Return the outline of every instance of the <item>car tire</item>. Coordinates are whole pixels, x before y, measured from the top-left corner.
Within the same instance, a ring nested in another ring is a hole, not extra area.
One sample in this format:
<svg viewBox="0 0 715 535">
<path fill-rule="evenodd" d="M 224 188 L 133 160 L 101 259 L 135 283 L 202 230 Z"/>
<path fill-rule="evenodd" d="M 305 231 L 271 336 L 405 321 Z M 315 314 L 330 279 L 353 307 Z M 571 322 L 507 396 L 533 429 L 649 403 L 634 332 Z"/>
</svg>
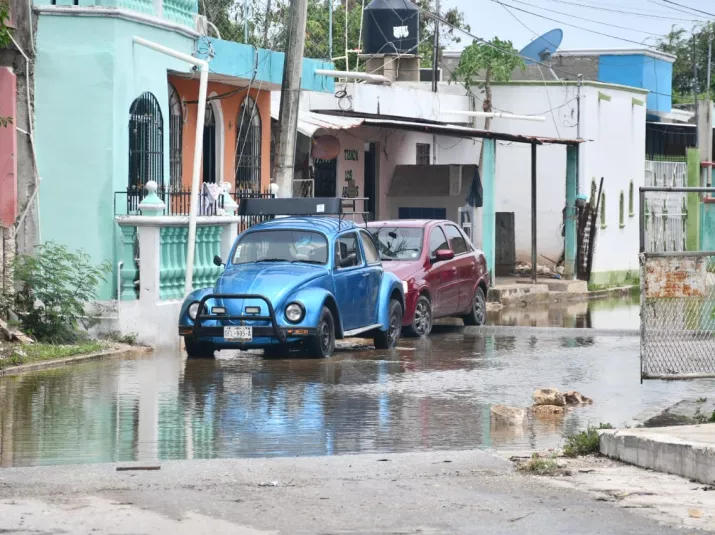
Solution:
<svg viewBox="0 0 715 535">
<path fill-rule="evenodd" d="M 388 331 L 377 331 L 374 340 L 375 348 L 382 350 L 395 348 L 400 337 L 402 326 L 403 310 L 399 301 L 392 299 L 389 304 L 388 315 Z"/>
<path fill-rule="evenodd" d="M 189 358 L 214 358 L 215 347 L 213 343 L 202 342 L 191 337 L 185 337 L 184 339 L 186 351 Z"/>
<path fill-rule="evenodd" d="M 308 355 L 315 358 L 328 358 L 332 356 L 335 348 L 335 323 L 332 313 L 328 307 L 323 307 L 316 330 L 316 335 L 309 338 L 306 342 L 306 347 Z"/>
<path fill-rule="evenodd" d="M 424 295 L 420 295 L 415 306 L 415 313 L 411 324 L 404 329 L 406 335 L 413 337 L 419 337 L 428 336 L 432 329 L 432 312 L 431 303 L 428 297 Z"/>
<path fill-rule="evenodd" d="M 465 325 L 472 326 L 478 326 L 486 324 L 486 301 L 484 292 L 481 287 L 478 286 L 473 299 L 471 308 L 469 313 L 462 317 Z"/>
</svg>

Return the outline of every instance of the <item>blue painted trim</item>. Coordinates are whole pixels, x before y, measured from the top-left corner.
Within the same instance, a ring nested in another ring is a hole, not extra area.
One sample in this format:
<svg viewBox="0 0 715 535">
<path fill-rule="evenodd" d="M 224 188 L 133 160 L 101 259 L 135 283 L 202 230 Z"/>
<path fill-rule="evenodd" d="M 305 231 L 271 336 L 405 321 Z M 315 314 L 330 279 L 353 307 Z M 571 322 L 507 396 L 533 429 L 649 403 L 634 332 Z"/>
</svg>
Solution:
<svg viewBox="0 0 715 535">
<path fill-rule="evenodd" d="M 484 253 L 489 271 L 491 283 L 492 287 L 495 283 L 494 269 L 495 253 L 495 196 L 496 156 L 496 142 L 492 139 L 483 139 L 483 170 L 482 174 L 483 188 L 483 201 L 482 214 L 483 224 L 482 249 Z"/>
<path fill-rule="evenodd" d="M 256 84 L 263 84 L 265 89 L 272 89 L 264 85 L 271 84 L 279 87 L 282 82 L 285 54 L 240 43 L 213 38 L 203 38 L 209 42 L 201 45 L 202 51 L 197 54 L 198 58 L 209 60 L 209 67 L 212 74 L 241 78 L 251 80 Z M 334 92 L 334 78 L 315 74 L 316 69 L 334 70 L 333 63 L 321 60 L 304 58 L 302 68 L 301 89 L 308 91 Z M 213 58 L 207 52 L 213 49 Z"/>
</svg>

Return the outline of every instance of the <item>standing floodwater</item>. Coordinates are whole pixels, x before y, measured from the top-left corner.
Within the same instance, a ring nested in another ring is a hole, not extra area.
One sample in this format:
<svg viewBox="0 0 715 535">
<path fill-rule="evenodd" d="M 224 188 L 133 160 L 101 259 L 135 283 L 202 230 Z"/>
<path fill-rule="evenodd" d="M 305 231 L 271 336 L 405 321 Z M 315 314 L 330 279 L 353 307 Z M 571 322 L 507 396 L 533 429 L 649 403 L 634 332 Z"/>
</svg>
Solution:
<svg viewBox="0 0 715 535">
<path fill-rule="evenodd" d="M 221 353 L 217 360 L 187 360 L 180 355 L 163 353 L 123 360 L 111 360 L 0 379 L 0 462 L 1 466 L 168 459 L 332 454 L 466 448 L 537 448 L 559 446 L 564 435 L 599 422 L 623 424 L 645 409 L 663 407 L 684 398 L 711 394 L 715 381 L 639 383 L 639 337 L 579 329 L 488 329 L 437 328 L 437 332 L 427 340 L 401 340 L 399 349 L 386 353 L 372 350 L 342 350 L 330 359 L 265 359 L 259 354 Z M 529 406 L 534 388 L 550 386 L 577 390 L 594 399 L 594 405 L 570 410 L 563 419 L 535 420 L 521 432 L 490 428 L 489 408 L 493 404 Z"/>
</svg>

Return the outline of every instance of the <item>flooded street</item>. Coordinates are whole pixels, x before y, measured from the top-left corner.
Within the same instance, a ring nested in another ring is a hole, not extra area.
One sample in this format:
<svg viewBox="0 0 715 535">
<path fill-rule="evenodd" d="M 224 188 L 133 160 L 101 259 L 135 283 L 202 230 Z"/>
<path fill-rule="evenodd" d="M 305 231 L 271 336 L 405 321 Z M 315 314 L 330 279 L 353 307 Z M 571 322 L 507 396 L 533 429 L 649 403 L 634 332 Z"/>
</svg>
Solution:
<svg viewBox="0 0 715 535">
<path fill-rule="evenodd" d="M 536 319 L 510 312 L 506 325 L 563 325 L 579 327 L 588 320 L 594 330 L 469 328 L 441 327 L 427 340 L 403 339 L 395 351 L 342 350 L 329 360 L 291 359 L 266 359 L 260 354 L 223 352 L 214 360 L 189 360 L 177 353 L 158 352 L 153 355 L 96 362 L 0 379 L 0 466 L 14 466 L 143 460 L 230 458 L 262 456 L 313 456 L 374 452 L 394 452 L 475 448 L 498 449 L 527 449 L 559 446 L 564 436 L 601 421 L 624 425 L 646 408 L 662 408 L 683 398 L 711 394 L 715 381 L 639 383 L 639 338 L 619 330 L 637 328 L 638 309 L 630 299 L 620 303 L 600 302 L 579 316 L 561 312 Z M 490 428 L 490 405 L 529 406 L 534 388 L 551 386 L 577 390 L 594 399 L 593 406 L 572 409 L 561 419 L 535 420 L 521 433 Z"/>
</svg>

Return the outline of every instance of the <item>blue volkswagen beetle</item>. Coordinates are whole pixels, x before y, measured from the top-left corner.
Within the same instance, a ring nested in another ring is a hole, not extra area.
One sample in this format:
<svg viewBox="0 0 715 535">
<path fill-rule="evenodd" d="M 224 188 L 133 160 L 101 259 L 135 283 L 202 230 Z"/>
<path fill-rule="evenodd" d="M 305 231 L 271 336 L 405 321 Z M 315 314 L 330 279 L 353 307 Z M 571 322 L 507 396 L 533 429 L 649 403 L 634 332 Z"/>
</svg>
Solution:
<svg viewBox="0 0 715 535">
<path fill-rule="evenodd" d="M 288 348 L 297 347 L 314 357 L 331 357 L 337 339 L 352 337 L 373 338 L 376 349 L 394 348 L 400 335 L 404 305 L 403 282 L 392 274 L 383 271 L 379 255 L 370 234 L 350 221 L 324 216 L 279 218 L 256 225 L 238 236 L 225 263 L 225 268 L 214 287 L 196 290 L 184 300 L 179 319 L 179 334 L 183 336 L 189 357 L 211 357 L 216 350 L 263 348 L 267 355 L 285 353 Z M 218 257 L 215 262 L 224 264 Z"/>
</svg>

